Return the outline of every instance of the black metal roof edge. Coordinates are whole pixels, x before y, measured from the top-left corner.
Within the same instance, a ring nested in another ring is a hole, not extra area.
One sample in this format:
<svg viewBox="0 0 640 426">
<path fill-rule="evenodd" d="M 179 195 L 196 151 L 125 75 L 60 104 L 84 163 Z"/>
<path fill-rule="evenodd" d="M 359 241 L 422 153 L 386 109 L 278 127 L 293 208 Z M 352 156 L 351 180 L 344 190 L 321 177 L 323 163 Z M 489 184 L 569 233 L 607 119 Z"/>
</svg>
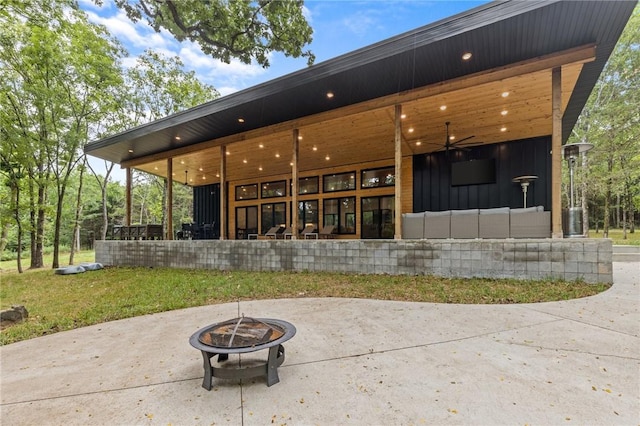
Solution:
<svg viewBox="0 0 640 426">
<path fill-rule="evenodd" d="M 415 38 L 422 35 L 421 46 L 441 40 L 527 12 L 556 3 L 561 0 L 543 1 L 497 0 L 420 27 L 311 66 L 259 84 L 191 108 L 98 140 L 87 143 L 83 150 L 88 153 L 122 141 L 140 137 L 241 105 L 249 101 L 253 101 L 309 82 L 340 73 L 358 66 L 388 57 L 391 50 L 394 55 L 416 47 Z M 461 20 L 466 20 L 472 16 L 476 17 L 470 25 L 454 26 Z M 435 31 L 447 26 L 453 26 L 440 34 Z M 380 50 L 386 51 L 381 55 L 371 55 Z M 430 31 L 435 33 L 429 38 Z"/>
</svg>

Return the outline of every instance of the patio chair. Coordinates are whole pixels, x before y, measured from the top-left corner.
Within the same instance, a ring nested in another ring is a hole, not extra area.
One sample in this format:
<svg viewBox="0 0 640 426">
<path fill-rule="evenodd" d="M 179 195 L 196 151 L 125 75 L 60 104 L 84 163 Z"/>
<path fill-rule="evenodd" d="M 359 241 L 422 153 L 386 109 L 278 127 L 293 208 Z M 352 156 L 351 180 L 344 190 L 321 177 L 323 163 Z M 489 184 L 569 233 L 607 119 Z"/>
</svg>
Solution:
<svg viewBox="0 0 640 426">
<path fill-rule="evenodd" d="M 281 235 L 283 239 L 287 239 L 287 238 L 291 239 L 292 235 L 292 227 L 290 226 L 285 228 Z"/>
<path fill-rule="evenodd" d="M 306 225 L 304 229 L 301 231 L 300 236 L 303 239 L 307 239 L 308 237 L 317 239 L 318 235 L 316 231 L 315 233 L 315 226 L 313 225 Z"/>
<path fill-rule="evenodd" d="M 334 233 L 335 229 L 335 225 L 329 225 L 323 227 L 318 234 L 318 237 L 324 239 L 335 238 L 335 234 Z"/>
<path fill-rule="evenodd" d="M 263 235 L 267 238 L 276 239 L 278 235 L 278 231 L 279 231 L 281 227 L 279 226 L 276 226 L 272 227 Z"/>
</svg>

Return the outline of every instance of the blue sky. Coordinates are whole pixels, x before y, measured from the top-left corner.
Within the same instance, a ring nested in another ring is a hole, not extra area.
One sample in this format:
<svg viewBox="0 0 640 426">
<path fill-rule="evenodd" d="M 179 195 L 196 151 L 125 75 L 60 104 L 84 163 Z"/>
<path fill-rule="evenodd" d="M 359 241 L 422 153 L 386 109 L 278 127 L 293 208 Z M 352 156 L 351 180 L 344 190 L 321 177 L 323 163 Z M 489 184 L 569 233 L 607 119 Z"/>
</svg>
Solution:
<svg viewBox="0 0 640 426">
<path fill-rule="evenodd" d="M 488 1 L 422 1 L 418 0 L 388 1 L 311 0 L 305 2 L 305 14 L 314 31 L 313 42 L 309 47 L 316 56 L 316 64 L 402 33 L 473 8 Z M 113 35 L 126 47 L 131 56 L 124 61 L 125 67 L 135 63 L 135 57 L 148 48 L 173 56 L 178 55 L 185 64 L 186 69 L 195 71 L 200 80 L 212 85 L 223 95 L 229 94 L 307 67 L 305 58 L 287 58 L 279 53 L 270 56 L 271 68 L 265 69 L 255 64 L 247 65 L 235 61 L 228 65 L 204 55 L 196 44 L 189 42 L 178 43 L 168 32 L 155 33 L 145 22 L 132 23 L 114 4 L 112 0 L 104 0 L 103 6 L 99 7 L 91 0 L 79 0 L 80 5 L 89 15 L 91 21 L 105 25 Z"/>
</svg>

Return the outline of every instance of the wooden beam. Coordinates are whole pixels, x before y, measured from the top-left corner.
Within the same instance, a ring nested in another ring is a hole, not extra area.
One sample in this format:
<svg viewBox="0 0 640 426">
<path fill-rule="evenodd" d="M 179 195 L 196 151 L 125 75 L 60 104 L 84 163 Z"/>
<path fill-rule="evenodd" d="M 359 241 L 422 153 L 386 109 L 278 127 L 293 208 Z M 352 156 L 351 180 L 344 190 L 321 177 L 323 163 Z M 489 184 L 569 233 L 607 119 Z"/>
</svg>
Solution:
<svg viewBox="0 0 640 426">
<path fill-rule="evenodd" d="M 398 93 L 313 115 L 213 140 L 203 142 L 121 162 L 121 167 L 131 167 L 165 159 L 169 157 L 175 157 L 223 145 L 227 145 L 280 132 L 287 132 L 322 122 L 377 109 L 390 107 L 424 98 L 518 76 L 551 69 L 558 68 L 564 65 L 586 63 L 594 60 L 596 56 L 596 47 L 593 43 L 562 51 L 537 57 L 512 64 L 488 70 L 408 91 Z"/>
<path fill-rule="evenodd" d="M 395 216 L 395 228 L 394 239 L 402 239 L 402 159 L 402 109 L 402 105 L 396 105 L 395 108 L 395 165 Z"/>
<path fill-rule="evenodd" d="M 298 235 L 298 168 L 299 146 L 299 129 L 293 129 L 292 134 L 292 197 L 291 195 L 292 203 L 291 211 L 292 231 L 292 239 L 297 239 Z"/>
<path fill-rule="evenodd" d="M 222 145 L 220 148 L 220 190 L 219 188 L 220 196 L 220 218 L 219 223 L 220 229 L 219 233 L 221 241 L 227 238 L 226 231 L 227 226 L 226 221 L 227 220 L 226 215 L 227 195 L 226 192 L 226 146 Z"/>
<path fill-rule="evenodd" d="M 132 193 L 131 189 L 132 183 L 132 169 L 129 167 L 127 167 L 125 173 L 126 171 L 126 186 L 125 209 L 125 226 L 131 226 L 132 206 Z"/>
<path fill-rule="evenodd" d="M 562 156 L 562 122 L 561 83 L 562 79 L 561 68 L 557 67 L 552 70 L 552 134 L 551 195 L 551 210 L 552 232 L 552 238 L 563 238 L 561 206 Z"/>
<path fill-rule="evenodd" d="M 167 175 L 166 182 L 167 186 L 166 203 L 166 212 L 167 216 L 166 229 L 165 239 L 169 240 L 173 240 L 173 179 L 172 175 L 173 165 L 173 159 L 169 158 L 167 161 Z"/>
</svg>

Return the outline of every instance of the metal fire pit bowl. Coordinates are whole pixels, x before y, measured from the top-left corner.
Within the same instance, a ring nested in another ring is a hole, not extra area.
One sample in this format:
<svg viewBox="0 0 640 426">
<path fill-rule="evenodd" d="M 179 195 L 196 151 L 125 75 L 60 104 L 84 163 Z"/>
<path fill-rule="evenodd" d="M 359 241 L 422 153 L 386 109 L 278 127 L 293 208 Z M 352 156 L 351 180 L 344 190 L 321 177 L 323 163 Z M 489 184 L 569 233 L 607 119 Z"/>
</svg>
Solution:
<svg viewBox="0 0 640 426">
<path fill-rule="evenodd" d="M 282 320 L 262 318 L 241 317 L 204 327 L 191 336 L 189 342 L 195 348 L 201 351 L 203 357 L 204 377 L 202 386 L 207 390 L 211 390 L 213 377 L 224 379 L 246 379 L 266 375 L 268 386 L 279 383 L 277 369 L 285 360 L 285 351 L 282 344 L 293 337 L 296 333 L 296 328 L 290 323 Z M 212 365 L 211 359 L 217 355 L 219 363 L 228 360 L 229 354 L 240 354 L 258 351 L 263 349 L 269 349 L 268 360 L 264 363 L 245 368 L 221 367 Z"/>
</svg>

